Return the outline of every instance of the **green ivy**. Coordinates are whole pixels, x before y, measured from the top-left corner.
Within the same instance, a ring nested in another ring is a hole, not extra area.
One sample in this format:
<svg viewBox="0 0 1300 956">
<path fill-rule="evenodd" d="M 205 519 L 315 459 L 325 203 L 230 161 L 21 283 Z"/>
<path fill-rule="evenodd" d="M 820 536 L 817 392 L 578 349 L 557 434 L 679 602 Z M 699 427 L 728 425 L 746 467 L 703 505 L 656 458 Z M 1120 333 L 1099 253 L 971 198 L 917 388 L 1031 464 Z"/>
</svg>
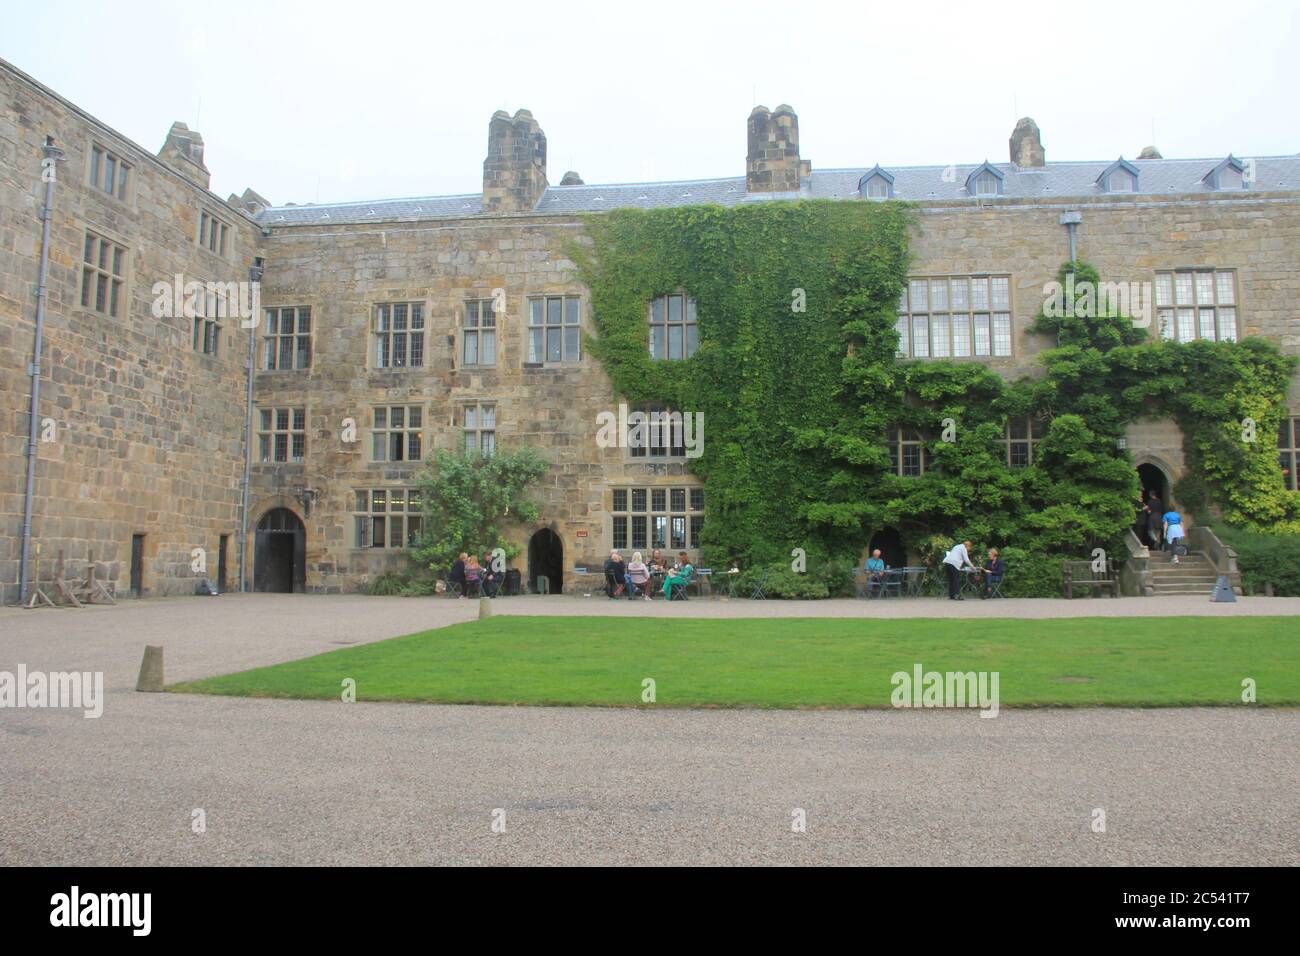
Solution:
<svg viewBox="0 0 1300 956">
<path fill-rule="evenodd" d="M 1297 529 L 1297 495 L 1284 490 L 1272 445 L 1293 363 L 1268 342 L 1158 344 L 1117 309 L 1102 307 L 1077 316 L 1039 314 L 1033 330 L 1056 338 L 1056 346 L 1041 353 L 1042 374 L 1010 383 L 979 361 L 897 361 L 896 304 L 908 278 L 909 232 L 917 226 L 909 203 L 800 202 L 617 211 L 587 217 L 587 240 L 574 241 L 570 252 L 592 294 L 595 335 L 587 345 L 608 372 L 617 393 L 630 403 L 669 403 L 684 412 L 704 412 L 703 454 L 689 465 L 704 482 L 707 509 L 702 544 L 709 564 L 739 558 L 756 567 L 789 562 L 794 547 L 814 558 L 856 559 L 875 529 L 897 527 L 906 542 L 970 539 L 983 546 L 1010 546 L 1045 569 L 1061 555 L 1085 555 L 1098 546 L 1120 552 L 1122 536 L 1133 521 L 1139 487 L 1132 460 L 1118 442 L 1128 422 L 1143 415 L 1171 415 L 1184 429 L 1188 466 L 1231 525 Z M 697 302 L 700 344 L 693 358 L 655 362 L 647 351 L 648 301 L 679 290 Z M 925 434 L 930 460 L 926 475 L 905 478 L 892 474 L 886 432 L 900 425 Z M 1030 466 L 1008 467 L 1004 436 L 1009 417 L 1041 416 L 1049 423 Z M 1083 263 L 1065 264 L 1057 279 L 1097 283 L 1097 271 Z M 1259 441 L 1241 442 L 1241 422 L 1255 420 Z M 950 419 L 952 441 L 938 440 Z"/>
</svg>

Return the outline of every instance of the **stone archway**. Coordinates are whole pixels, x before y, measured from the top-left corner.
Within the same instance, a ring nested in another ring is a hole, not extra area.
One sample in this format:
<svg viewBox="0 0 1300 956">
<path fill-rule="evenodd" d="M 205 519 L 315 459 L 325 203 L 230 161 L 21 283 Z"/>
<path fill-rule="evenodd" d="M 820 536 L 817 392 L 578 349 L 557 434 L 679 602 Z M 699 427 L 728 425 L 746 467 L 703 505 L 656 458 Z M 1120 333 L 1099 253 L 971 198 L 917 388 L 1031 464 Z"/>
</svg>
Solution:
<svg viewBox="0 0 1300 956">
<path fill-rule="evenodd" d="M 266 511 L 256 525 L 254 553 L 253 590 L 261 592 L 299 593 L 305 590 L 305 528 L 300 518 L 289 508 L 277 507 Z"/>
<path fill-rule="evenodd" d="M 549 594 L 560 594 L 563 590 L 563 543 L 559 535 L 548 527 L 537 530 L 530 538 L 528 548 L 528 580 L 529 588 L 532 593 L 541 593 L 542 587 L 546 587 Z M 546 585 L 539 585 L 539 578 L 546 579 Z"/>
<path fill-rule="evenodd" d="M 1154 491 L 1167 510 L 1172 504 L 1172 485 L 1168 466 L 1155 460 L 1149 456 L 1144 456 L 1135 465 L 1140 483 L 1141 505 L 1149 505 L 1150 493 Z M 1144 545 L 1151 547 L 1156 543 L 1149 532 L 1148 512 L 1140 506 L 1136 509 L 1133 532 Z"/>
</svg>

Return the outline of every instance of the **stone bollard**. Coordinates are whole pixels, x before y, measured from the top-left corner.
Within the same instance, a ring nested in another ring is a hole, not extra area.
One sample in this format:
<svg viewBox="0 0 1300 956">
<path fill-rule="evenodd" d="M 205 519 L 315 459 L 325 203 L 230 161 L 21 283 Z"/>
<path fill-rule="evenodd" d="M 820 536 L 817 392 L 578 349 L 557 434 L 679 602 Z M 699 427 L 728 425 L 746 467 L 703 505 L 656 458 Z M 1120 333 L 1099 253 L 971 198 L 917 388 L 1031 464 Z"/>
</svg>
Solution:
<svg viewBox="0 0 1300 956">
<path fill-rule="evenodd" d="M 492 614 L 491 599 L 486 597 L 480 597 L 479 604 L 479 619 L 489 618 Z"/>
<path fill-rule="evenodd" d="M 137 692 L 162 692 L 164 688 L 163 646 L 148 645 L 145 649 L 136 688 Z"/>
</svg>

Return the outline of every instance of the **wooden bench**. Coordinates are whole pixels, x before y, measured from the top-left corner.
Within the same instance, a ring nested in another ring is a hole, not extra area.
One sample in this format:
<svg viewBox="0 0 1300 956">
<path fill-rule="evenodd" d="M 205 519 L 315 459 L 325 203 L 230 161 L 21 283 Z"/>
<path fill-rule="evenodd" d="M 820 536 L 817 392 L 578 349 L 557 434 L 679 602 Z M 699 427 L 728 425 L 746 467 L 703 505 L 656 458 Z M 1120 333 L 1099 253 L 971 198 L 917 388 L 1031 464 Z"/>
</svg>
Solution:
<svg viewBox="0 0 1300 956">
<path fill-rule="evenodd" d="M 1107 559 L 1103 570 L 1094 570 L 1094 561 L 1088 560 L 1063 561 L 1063 593 L 1065 598 L 1072 598 L 1075 587 L 1086 587 L 1090 589 L 1090 596 L 1097 596 L 1100 592 L 1108 590 L 1111 597 L 1118 597 L 1120 589 L 1119 577 L 1113 560 Z"/>
</svg>

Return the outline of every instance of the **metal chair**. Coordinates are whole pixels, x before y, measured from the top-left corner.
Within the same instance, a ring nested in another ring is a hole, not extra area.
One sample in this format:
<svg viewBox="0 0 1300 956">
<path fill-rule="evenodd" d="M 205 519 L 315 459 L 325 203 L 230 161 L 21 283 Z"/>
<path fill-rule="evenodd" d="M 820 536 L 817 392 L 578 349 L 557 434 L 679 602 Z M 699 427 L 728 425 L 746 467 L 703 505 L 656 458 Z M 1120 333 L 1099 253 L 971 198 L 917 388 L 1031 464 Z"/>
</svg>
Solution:
<svg viewBox="0 0 1300 956">
<path fill-rule="evenodd" d="M 766 600 L 765 588 L 771 570 L 765 569 L 756 583 L 751 594 L 751 600 L 757 600 L 761 599 Z"/>
<path fill-rule="evenodd" d="M 672 582 L 670 585 L 668 599 L 669 601 L 678 600 L 690 600 L 686 590 L 696 581 L 694 574 L 688 574 L 684 580 Z"/>
<path fill-rule="evenodd" d="M 895 596 L 901 598 L 904 576 L 903 571 L 899 569 L 891 569 L 887 568 L 884 572 L 880 582 L 883 597 Z"/>
</svg>

